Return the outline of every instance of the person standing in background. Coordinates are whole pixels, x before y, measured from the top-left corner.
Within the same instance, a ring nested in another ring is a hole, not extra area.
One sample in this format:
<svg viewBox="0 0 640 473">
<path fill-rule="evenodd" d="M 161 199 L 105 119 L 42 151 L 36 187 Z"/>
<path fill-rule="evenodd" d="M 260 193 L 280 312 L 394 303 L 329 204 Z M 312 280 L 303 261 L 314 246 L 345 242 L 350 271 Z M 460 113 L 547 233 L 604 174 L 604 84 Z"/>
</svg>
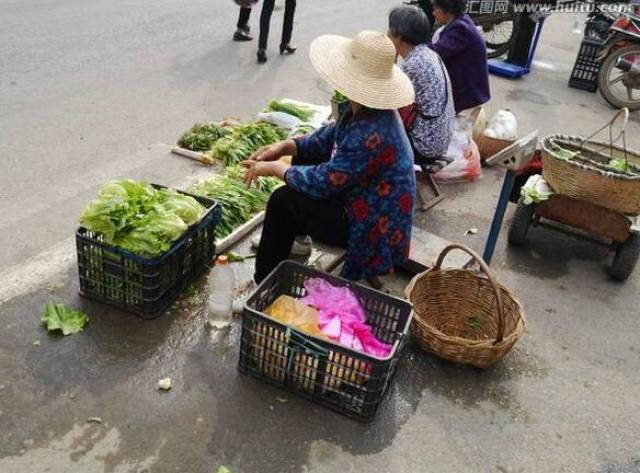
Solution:
<svg viewBox="0 0 640 473">
<path fill-rule="evenodd" d="M 263 0 L 263 4 L 260 21 L 259 48 L 257 54 L 257 59 L 258 63 L 265 63 L 267 59 L 266 51 L 267 47 L 271 18 L 274 8 L 275 0 Z M 280 54 L 295 54 L 296 48 L 290 45 L 293 28 L 294 17 L 296 6 L 296 0 L 285 0 L 284 22 L 280 46 Z"/>
<path fill-rule="evenodd" d="M 253 38 L 250 33 L 250 27 L 248 24 L 250 18 L 252 6 L 256 4 L 258 0 L 234 0 L 241 7 L 237 24 L 237 29 L 233 36 L 233 40 L 240 42 L 251 41 Z"/>
</svg>

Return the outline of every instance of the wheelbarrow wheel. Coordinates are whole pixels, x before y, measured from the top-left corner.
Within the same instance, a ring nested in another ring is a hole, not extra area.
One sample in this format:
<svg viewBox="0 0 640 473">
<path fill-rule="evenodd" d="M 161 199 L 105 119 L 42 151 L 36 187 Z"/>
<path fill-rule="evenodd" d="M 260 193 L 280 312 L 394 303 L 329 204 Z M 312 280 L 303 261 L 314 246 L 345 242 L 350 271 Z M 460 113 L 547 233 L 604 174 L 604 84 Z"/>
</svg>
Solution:
<svg viewBox="0 0 640 473">
<path fill-rule="evenodd" d="M 513 216 L 508 235 L 508 242 L 514 245 L 521 245 L 525 243 L 527 234 L 532 221 L 535 209 L 535 205 L 525 205 L 522 198 L 518 202 Z"/>
<path fill-rule="evenodd" d="M 607 270 L 608 274 L 615 280 L 620 281 L 626 280 L 632 273 L 640 257 L 640 234 L 638 233 L 632 232 L 624 243 L 619 244 L 612 264 Z"/>
</svg>

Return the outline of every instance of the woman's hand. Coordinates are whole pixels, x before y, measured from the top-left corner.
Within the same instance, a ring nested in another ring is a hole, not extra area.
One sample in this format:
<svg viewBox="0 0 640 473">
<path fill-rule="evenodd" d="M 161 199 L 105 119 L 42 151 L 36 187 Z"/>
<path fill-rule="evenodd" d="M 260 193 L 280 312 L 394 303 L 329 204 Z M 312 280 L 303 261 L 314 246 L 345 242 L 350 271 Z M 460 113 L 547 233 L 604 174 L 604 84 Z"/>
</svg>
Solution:
<svg viewBox="0 0 640 473">
<path fill-rule="evenodd" d="M 250 156 L 249 161 L 259 161 L 268 162 L 275 161 L 284 156 L 295 156 L 297 153 L 297 145 L 293 140 L 289 139 L 271 145 L 263 146 Z"/>
<path fill-rule="evenodd" d="M 246 185 L 251 186 L 256 179 L 260 177 L 277 177 L 284 180 L 284 175 L 288 167 L 286 164 L 279 161 L 264 162 L 264 161 L 249 160 L 241 163 L 246 169 L 244 177 L 244 181 Z"/>
<path fill-rule="evenodd" d="M 278 160 L 279 158 L 283 156 L 283 142 L 279 142 L 274 144 L 263 146 L 260 148 L 250 156 L 249 161 L 258 161 L 269 162 Z"/>
</svg>

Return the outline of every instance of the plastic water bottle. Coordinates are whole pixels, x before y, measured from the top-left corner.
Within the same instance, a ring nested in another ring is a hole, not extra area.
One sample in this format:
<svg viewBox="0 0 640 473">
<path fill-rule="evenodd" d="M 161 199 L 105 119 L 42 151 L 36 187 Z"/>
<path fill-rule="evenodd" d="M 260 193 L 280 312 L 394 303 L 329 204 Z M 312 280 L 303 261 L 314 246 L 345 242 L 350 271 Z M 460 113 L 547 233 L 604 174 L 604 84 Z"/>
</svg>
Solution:
<svg viewBox="0 0 640 473">
<path fill-rule="evenodd" d="M 208 279 L 208 289 L 209 293 L 208 302 L 208 322 L 211 327 L 215 329 L 222 329 L 229 326 L 232 319 L 233 295 L 236 285 L 234 269 L 229 265 L 227 256 L 219 256 L 214 267 L 211 272 Z"/>
</svg>

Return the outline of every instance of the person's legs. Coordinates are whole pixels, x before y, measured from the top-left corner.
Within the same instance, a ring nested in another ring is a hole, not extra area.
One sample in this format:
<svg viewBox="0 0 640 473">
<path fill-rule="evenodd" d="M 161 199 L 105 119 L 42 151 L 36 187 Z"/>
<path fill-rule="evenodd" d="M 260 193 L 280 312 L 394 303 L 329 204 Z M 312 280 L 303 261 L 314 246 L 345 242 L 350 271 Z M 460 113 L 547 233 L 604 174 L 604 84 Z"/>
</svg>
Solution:
<svg viewBox="0 0 640 473">
<path fill-rule="evenodd" d="M 285 7 L 284 20 L 282 36 L 281 44 L 281 48 L 288 46 L 291 40 L 292 35 L 294 18 L 296 6 L 296 0 L 286 0 Z"/>
<path fill-rule="evenodd" d="M 251 8 L 240 8 L 240 11 L 237 25 L 237 29 L 233 36 L 233 40 L 240 42 L 250 41 L 253 39 L 250 33 L 250 28 L 248 24 L 251 12 Z"/>
<path fill-rule="evenodd" d="M 333 246 L 346 247 L 348 236 L 348 219 L 342 202 L 336 199 L 320 200 L 314 200 L 295 190 L 285 185 L 275 190 L 268 202 L 261 239 L 256 260 L 255 282 L 259 283 L 282 261 L 288 258 L 295 236 L 301 234 L 308 235 L 317 240 Z"/>
<path fill-rule="evenodd" d="M 263 5 L 261 13 L 260 24 L 259 49 L 264 51 L 267 47 L 271 17 L 274 7 L 275 0 L 263 0 Z"/>
<path fill-rule="evenodd" d="M 247 8 L 241 7 L 240 10 L 237 26 L 238 30 L 239 29 L 245 30 L 248 26 L 248 22 L 250 18 L 251 10 L 251 8 Z"/>
</svg>

